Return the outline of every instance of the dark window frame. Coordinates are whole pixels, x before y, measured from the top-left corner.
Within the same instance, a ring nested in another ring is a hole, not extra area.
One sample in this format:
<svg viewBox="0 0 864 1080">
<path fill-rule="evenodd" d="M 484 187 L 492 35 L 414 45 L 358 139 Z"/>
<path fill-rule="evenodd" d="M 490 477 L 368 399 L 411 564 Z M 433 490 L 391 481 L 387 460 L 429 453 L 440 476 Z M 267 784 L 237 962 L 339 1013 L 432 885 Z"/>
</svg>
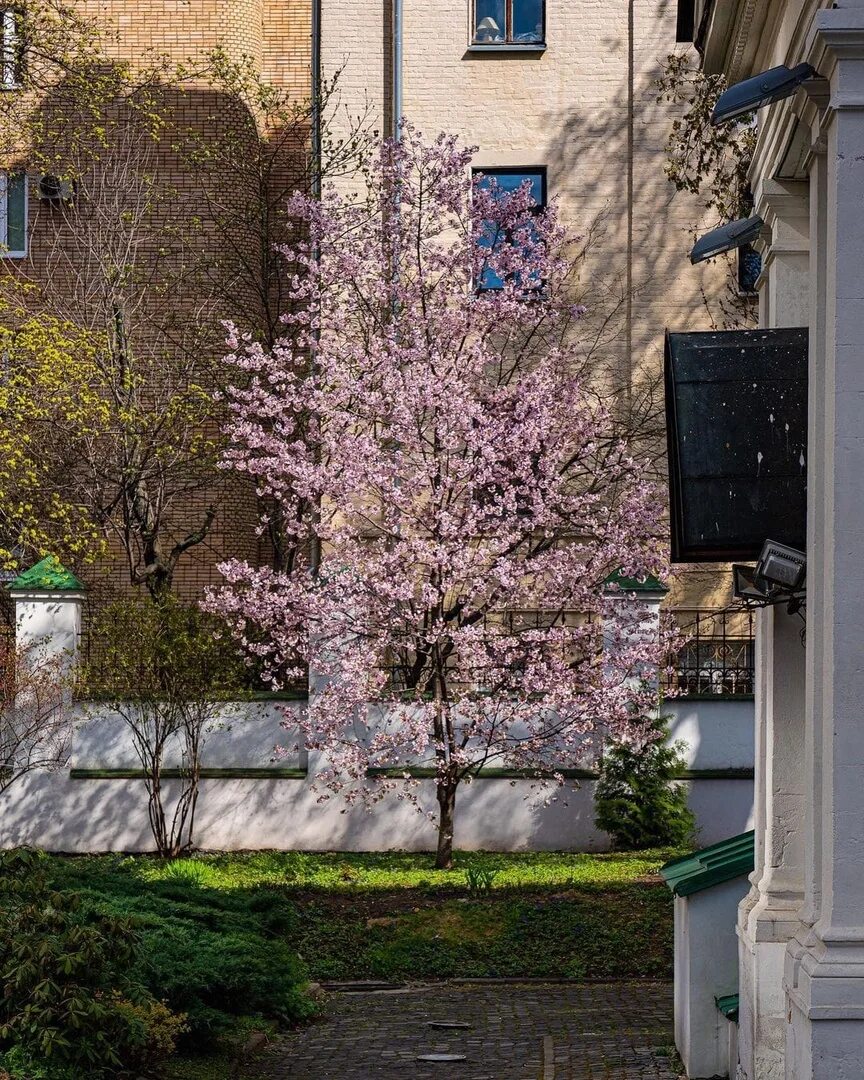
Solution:
<svg viewBox="0 0 864 1080">
<path fill-rule="evenodd" d="M 21 8 L 15 5 L 0 5 L 0 91 L 13 91 L 21 88 L 24 74 L 24 31 L 23 26 L 24 14 Z"/>
<path fill-rule="evenodd" d="M 499 41 L 479 40 L 477 36 L 478 25 L 477 14 L 477 0 L 472 0 L 472 17 L 471 48 L 478 49 L 525 49 L 527 50 L 545 48 L 547 24 L 546 15 L 547 0 L 540 0 L 541 8 L 541 29 L 539 38 L 529 41 L 519 41 L 514 39 L 513 34 L 514 17 L 513 12 L 514 5 L 518 4 L 521 0 L 503 0 L 505 9 L 505 24 L 503 40 Z"/>
<path fill-rule="evenodd" d="M 533 212 L 539 214 L 548 206 L 548 168 L 544 165 L 520 165 L 518 166 L 492 166 L 484 167 L 480 166 L 472 167 L 472 182 L 476 180 L 478 176 L 491 177 L 506 176 L 519 176 L 530 180 L 533 173 L 539 176 L 541 188 L 541 198 L 535 205 Z M 481 283 L 476 284 L 476 290 L 479 292 L 496 291 L 504 285 L 485 285 Z"/>
</svg>

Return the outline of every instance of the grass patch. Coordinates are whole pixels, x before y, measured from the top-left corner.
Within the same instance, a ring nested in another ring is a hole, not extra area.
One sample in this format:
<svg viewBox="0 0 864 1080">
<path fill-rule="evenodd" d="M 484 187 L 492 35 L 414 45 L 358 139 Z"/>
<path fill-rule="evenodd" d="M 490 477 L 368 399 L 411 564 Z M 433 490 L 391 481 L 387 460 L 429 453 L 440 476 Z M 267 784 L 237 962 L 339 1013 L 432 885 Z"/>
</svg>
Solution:
<svg viewBox="0 0 864 1080">
<path fill-rule="evenodd" d="M 495 870 L 494 889 L 519 888 L 619 885 L 656 877 L 661 864 L 678 852 L 655 851 L 602 854 L 457 852 L 454 871 L 434 871 L 429 853 L 341 853 L 263 852 L 198 856 L 167 865 L 148 858 L 134 857 L 123 862 L 146 880 L 159 881 L 175 872 L 172 867 L 194 866 L 196 874 L 206 868 L 206 884 L 227 889 L 268 885 L 346 893 L 404 889 L 465 891 L 469 871 L 474 868 Z"/>
<path fill-rule="evenodd" d="M 208 1022 L 207 965 L 227 949 L 228 981 L 236 978 L 235 999 L 263 1016 L 267 995 L 265 970 L 244 989 L 242 963 L 235 972 L 230 966 L 231 947 L 277 963 L 280 948 L 297 955 L 310 978 L 317 980 L 379 979 L 412 980 L 451 977 L 671 977 L 672 960 L 672 908 L 670 895 L 658 876 L 658 868 L 673 852 L 652 851 L 596 855 L 548 853 L 457 853 L 454 871 L 434 871 L 429 854 L 259 853 L 203 855 L 169 864 L 147 857 L 89 857 L 54 859 L 57 878 L 111 911 L 141 916 L 164 956 L 186 941 L 185 929 L 206 933 L 203 962 L 192 969 L 193 999 L 204 1003 L 201 1022 Z M 189 974 L 165 960 L 171 993 L 180 997 Z M 495 872 L 487 892 L 469 888 L 478 871 Z M 223 996 L 215 1005 L 214 1030 L 218 1029 L 229 1003 Z M 297 1002 L 286 1001 L 285 1012 Z"/>
</svg>

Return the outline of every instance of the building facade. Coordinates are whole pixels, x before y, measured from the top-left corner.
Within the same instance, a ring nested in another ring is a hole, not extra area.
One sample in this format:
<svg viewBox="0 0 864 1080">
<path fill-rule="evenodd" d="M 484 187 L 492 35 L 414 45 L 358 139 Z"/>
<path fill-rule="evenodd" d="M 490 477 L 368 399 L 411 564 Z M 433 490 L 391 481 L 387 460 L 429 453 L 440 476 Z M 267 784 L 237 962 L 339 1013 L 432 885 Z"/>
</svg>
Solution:
<svg viewBox="0 0 864 1080">
<path fill-rule="evenodd" d="M 117 309 L 142 388 L 138 404 L 167 412 L 189 385 L 213 386 L 225 348 L 224 317 L 266 339 L 277 320 L 279 258 L 271 249 L 280 236 L 279 206 L 293 187 L 309 181 L 309 106 L 312 83 L 311 2 L 303 0 L 288 5 L 268 0 L 131 3 L 126 0 L 82 0 L 63 15 L 61 6 L 36 2 L 2 11 L 5 95 L 0 113 L 0 138 L 6 178 L 0 188 L 0 233 L 4 294 L 10 280 L 27 284 L 35 313 L 60 317 L 101 335 L 110 324 L 105 308 Z M 216 469 L 204 470 L 178 429 L 165 471 L 175 470 L 165 483 L 150 468 L 148 497 L 163 521 L 160 542 L 163 554 L 205 527 L 206 537 L 183 550 L 170 585 L 189 600 L 220 579 L 215 565 L 226 557 L 270 560 L 273 549 L 255 533 L 260 509 L 251 487 L 222 482 Z M 141 528 L 130 530 L 121 511 L 109 509 L 100 525 L 110 550 L 95 566 L 73 560 L 97 598 L 119 594 L 131 584 L 147 585 L 148 543 Z M 112 507 L 111 489 L 122 491 L 122 462 L 115 459 L 94 502 Z M 258 90 L 273 87 L 283 104 L 276 116 L 259 109 Z M 92 105 L 106 136 L 101 147 L 95 121 L 86 121 L 88 65 L 93 67 Z M 102 372 L 107 386 L 123 364 L 119 356 L 106 356 Z M 162 127 L 152 136 L 145 130 L 147 94 Z M 61 177 L 60 197 L 52 198 L 53 151 Z M 124 111 L 124 98 L 134 98 L 136 79 L 146 80 L 138 101 Z M 145 88 L 150 71 L 160 71 L 164 86 Z M 90 465 L 90 478 L 98 480 L 98 448 Z M 186 453 L 190 460 L 186 475 L 176 463 Z M 116 100 L 112 100 L 112 67 L 116 62 Z"/>
<path fill-rule="evenodd" d="M 363 115 L 374 129 L 390 134 L 402 115 L 430 139 L 441 132 L 456 133 L 464 144 L 477 147 L 473 168 L 512 183 L 529 178 L 541 201 L 556 199 L 566 222 L 583 237 L 582 300 L 586 306 L 585 337 L 605 378 L 611 379 L 618 400 L 648 418 L 645 427 L 662 443 L 663 328 L 683 330 L 704 326 L 706 316 L 722 327 L 721 300 L 727 285 L 727 264 L 691 267 L 685 255 L 706 214 L 697 197 L 676 192 L 664 174 L 664 149 L 674 113 L 667 102 L 658 102 L 657 80 L 673 47 L 676 12 L 657 0 L 616 0 L 611 4 L 588 3 L 577 10 L 556 0 L 447 0 L 431 7 L 416 0 L 383 0 L 381 4 L 357 5 L 337 0 L 323 5 L 321 19 L 321 65 L 325 78 L 338 75 L 333 122 L 338 130 Z M 678 567 L 668 606 L 685 609 L 722 608 L 728 600 L 728 574 L 717 566 Z M 660 453 L 658 476 L 666 469 Z"/>
<path fill-rule="evenodd" d="M 758 139 L 750 175 L 756 211 L 763 220 L 760 322 L 764 327 L 809 326 L 806 630 L 780 607 L 762 609 L 757 632 L 756 711 L 756 861 L 749 894 L 739 908 L 740 974 L 740 1077 L 749 1080 L 824 1080 L 864 1076 L 864 867 L 859 852 L 864 829 L 864 725 L 864 679 L 861 607 L 864 591 L 860 552 L 864 521 L 860 496 L 864 450 L 861 357 L 864 346 L 864 217 L 864 6 L 855 0 L 831 3 L 760 0 L 693 4 L 682 0 L 680 22 L 692 32 L 707 72 L 723 74 L 732 85 L 782 65 L 799 71 L 780 100 L 758 109 Z"/>
</svg>

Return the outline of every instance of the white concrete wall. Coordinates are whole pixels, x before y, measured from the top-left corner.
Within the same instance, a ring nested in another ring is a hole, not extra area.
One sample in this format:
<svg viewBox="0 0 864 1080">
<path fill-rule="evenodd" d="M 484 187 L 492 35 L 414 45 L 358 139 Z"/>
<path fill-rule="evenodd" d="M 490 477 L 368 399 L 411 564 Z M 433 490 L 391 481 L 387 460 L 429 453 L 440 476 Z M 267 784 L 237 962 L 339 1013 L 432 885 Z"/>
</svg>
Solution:
<svg viewBox="0 0 864 1080">
<path fill-rule="evenodd" d="M 673 742 L 680 740 L 687 744 L 684 755 L 689 768 L 695 770 L 752 769 L 754 761 L 754 702 L 750 699 L 726 699 L 718 697 L 713 699 L 689 699 L 685 697 L 665 702 L 663 712 L 670 716 L 670 736 Z"/>
<path fill-rule="evenodd" d="M 743 876 L 691 895 L 675 898 L 675 1034 L 676 1044 L 690 1080 L 729 1076 L 729 1037 L 728 1022 L 716 1006 L 714 998 L 736 992 L 738 987 L 738 950 L 735 928 L 737 906 L 749 887 L 748 877 Z"/>
<path fill-rule="evenodd" d="M 201 848 L 235 850 L 262 848 L 314 850 L 428 850 L 434 846 L 434 828 L 413 806 L 390 795 L 369 814 L 362 806 L 348 807 L 339 797 L 320 802 L 311 777 L 251 779 L 235 777 L 202 780 L 195 839 Z M 70 771 L 31 776 L 0 798 L 0 846 L 24 843 L 61 851 L 148 850 L 152 845 L 147 824 L 145 791 L 142 780 L 78 778 L 78 770 L 135 769 L 140 767 L 121 718 L 104 709 L 82 719 L 74 739 Z M 487 778 L 462 787 L 457 802 L 456 846 L 464 849 L 601 851 L 608 849 L 608 837 L 594 828 L 593 781 L 587 780 L 546 808 L 529 781 Z M 281 728 L 281 706 L 271 702 L 228 706 L 215 731 L 209 733 L 203 756 L 204 768 L 306 768 L 304 751 L 274 758 L 275 743 L 291 747 L 295 736 Z M 752 702 L 675 702 L 674 711 L 693 741 L 688 758 L 692 768 L 752 769 L 752 744 L 749 759 L 745 734 L 748 711 L 752 728 Z M 709 844 L 751 827 L 752 782 L 745 778 L 690 779 L 690 802 L 698 816 L 700 844 Z M 425 780 L 420 790 L 427 807 L 434 804 L 432 783 Z M 297 704 L 282 703 L 289 715 Z M 169 755 L 166 765 L 177 764 L 176 755 Z"/>
</svg>

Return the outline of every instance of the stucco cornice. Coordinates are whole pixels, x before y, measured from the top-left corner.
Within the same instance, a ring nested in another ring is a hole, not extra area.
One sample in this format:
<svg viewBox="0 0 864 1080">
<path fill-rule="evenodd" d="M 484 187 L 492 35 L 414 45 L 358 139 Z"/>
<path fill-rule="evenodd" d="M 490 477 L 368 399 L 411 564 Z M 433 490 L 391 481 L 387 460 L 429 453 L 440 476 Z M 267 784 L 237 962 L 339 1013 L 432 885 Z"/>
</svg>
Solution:
<svg viewBox="0 0 864 1080">
<path fill-rule="evenodd" d="M 709 10 L 702 42 L 703 54 L 703 69 L 710 74 L 724 73 L 729 83 L 734 83 L 748 77 L 771 6 L 770 0 L 732 0 L 728 2 L 717 0 Z"/>
<path fill-rule="evenodd" d="M 839 59 L 864 59 L 864 9 L 859 8 L 824 9 L 815 14 L 805 48 L 806 58 L 824 77 L 828 77 Z"/>
<path fill-rule="evenodd" d="M 861 70 L 864 65 L 864 8 L 823 9 L 816 14 L 807 40 L 806 57 L 830 87 L 830 94 L 826 92 L 822 99 L 806 104 L 805 109 L 812 114 L 816 105 L 816 117 L 811 126 L 815 136 L 823 135 L 835 114 L 846 110 L 861 111 L 864 107 L 864 77 Z"/>
</svg>

